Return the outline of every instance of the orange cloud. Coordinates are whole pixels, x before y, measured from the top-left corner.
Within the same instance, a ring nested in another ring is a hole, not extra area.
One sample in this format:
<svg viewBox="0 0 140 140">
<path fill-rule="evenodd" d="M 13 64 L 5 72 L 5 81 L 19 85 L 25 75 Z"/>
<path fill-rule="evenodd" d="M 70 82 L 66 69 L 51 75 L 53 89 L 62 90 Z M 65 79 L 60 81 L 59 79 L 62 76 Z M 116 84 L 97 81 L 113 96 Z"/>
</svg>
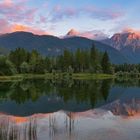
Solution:
<svg viewBox="0 0 140 140">
<path fill-rule="evenodd" d="M 29 28 L 28 27 L 21 25 L 14 25 L 12 31 L 25 31 Z"/>
<path fill-rule="evenodd" d="M 45 31 L 40 29 L 35 29 L 35 28 L 24 25 L 18 24 L 14 24 L 16 25 L 11 26 L 11 32 L 22 31 L 28 32 L 32 32 L 32 33 L 40 35 L 48 34 L 50 34 Z"/>
<path fill-rule="evenodd" d="M 130 33 L 134 33 L 139 36 L 140 36 L 140 30 L 132 29 L 134 28 L 126 27 L 128 28 L 124 28 L 122 32 L 125 33 L 129 32 Z"/>
</svg>

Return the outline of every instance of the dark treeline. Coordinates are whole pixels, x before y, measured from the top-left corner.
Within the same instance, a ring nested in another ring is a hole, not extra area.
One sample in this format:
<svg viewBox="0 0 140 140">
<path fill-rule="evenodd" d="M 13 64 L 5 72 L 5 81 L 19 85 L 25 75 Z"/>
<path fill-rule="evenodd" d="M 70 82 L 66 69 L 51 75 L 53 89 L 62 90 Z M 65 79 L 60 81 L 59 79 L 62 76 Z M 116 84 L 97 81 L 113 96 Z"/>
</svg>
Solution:
<svg viewBox="0 0 140 140">
<path fill-rule="evenodd" d="M 120 77 L 127 77 L 125 78 L 130 77 L 140 77 L 140 64 L 129 64 L 125 63 L 125 64 L 118 65 L 114 65 L 115 70 L 114 70 L 116 74 Z"/>
<path fill-rule="evenodd" d="M 8 56 L 0 56 L 0 75 L 10 75 L 18 73 L 26 73 L 43 74 L 49 72 L 62 72 L 77 73 L 82 72 L 101 73 L 111 74 L 113 73 L 113 69 L 109 59 L 108 53 L 106 52 L 102 53 L 97 50 L 93 44 L 92 48 L 89 50 L 85 50 L 77 49 L 76 52 L 72 52 L 68 50 L 64 50 L 63 54 L 56 57 L 44 57 L 39 54 L 36 50 L 31 50 L 33 51 L 29 52 L 22 48 L 18 48 L 15 50 L 10 52 Z"/>
</svg>

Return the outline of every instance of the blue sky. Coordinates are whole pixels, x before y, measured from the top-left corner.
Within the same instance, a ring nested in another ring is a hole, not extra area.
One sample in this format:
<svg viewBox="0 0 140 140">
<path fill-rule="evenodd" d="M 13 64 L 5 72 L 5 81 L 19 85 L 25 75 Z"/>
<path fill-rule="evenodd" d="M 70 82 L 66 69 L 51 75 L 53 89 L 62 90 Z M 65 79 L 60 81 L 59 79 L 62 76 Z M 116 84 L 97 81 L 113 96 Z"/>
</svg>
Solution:
<svg viewBox="0 0 140 140">
<path fill-rule="evenodd" d="M 110 0 L 0 0 L 0 33 L 12 32 L 21 30 L 25 31 L 29 31 L 38 34 L 51 34 L 59 36 L 66 34 L 70 29 L 74 29 L 80 32 L 85 33 L 83 32 L 90 33 L 96 33 L 105 34 L 110 36 L 116 32 L 120 32 L 127 29 L 140 30 L 140 24 L 139 26 L 140 18 L 139 9 L 140 1 L 138 0 Z"/>
</svg>

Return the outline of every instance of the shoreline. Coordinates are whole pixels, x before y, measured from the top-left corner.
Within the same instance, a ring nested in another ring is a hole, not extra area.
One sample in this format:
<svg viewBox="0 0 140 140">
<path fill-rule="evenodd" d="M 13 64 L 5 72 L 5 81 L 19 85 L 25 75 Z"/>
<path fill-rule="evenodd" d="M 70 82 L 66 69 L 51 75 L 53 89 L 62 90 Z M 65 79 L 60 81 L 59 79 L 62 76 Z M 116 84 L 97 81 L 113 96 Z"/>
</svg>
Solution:
<svg viewBox="0 0 140 140">
<path fill-rule="evenodd" d="M 30 79 L 57 79 L 55 80 L 60 79 L 70 79 L 85 80 L 104 79 L 110 79 L 115 78 L 115 75 L 105 74 L 99 74 L 83 73 L 74 73 L 71 75 L 70 75 L 63 73 L 58 73 L 54 74 L 52 73 L 49 73 L 45 74 L 20 74 L 9 76 L 0 76 L 0 82 L 5 82 L 16 81 L 20 81 Z"/>
</svg>

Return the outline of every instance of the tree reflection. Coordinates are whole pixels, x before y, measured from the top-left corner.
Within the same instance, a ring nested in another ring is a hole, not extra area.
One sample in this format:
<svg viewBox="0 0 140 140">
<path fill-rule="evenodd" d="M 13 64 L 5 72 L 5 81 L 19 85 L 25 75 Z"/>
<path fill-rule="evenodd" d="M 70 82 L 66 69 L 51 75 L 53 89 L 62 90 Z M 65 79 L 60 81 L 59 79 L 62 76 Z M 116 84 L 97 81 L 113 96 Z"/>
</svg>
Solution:
<svg viewBox="0 0 140 140">
<path fill-rule="evenodd" d="M 59 104 L 60 101 L 62 101 L 65 109 L 71 110 L 75 110 L 76 106 L 80 106 L 85 105 L 93 108 L 98 104 L 106 102 L 108 97 L 109 91 L 111 87 L 112 80 L 74 80 L 70 79 L 71 80 L 31 80 L 14 83 L 7 83 L 0 85 L 0 95 L 1 101 L 11 100 L 12 101 L 16 102 L 16 104 L 24 104 L 29 101 L 36 102 L 42 97 L 47 97 L 48 99 L 47 103 L 50 103 L 52 99 Z M 72 102 L 74 105 L 72 106 L 67 108 L 67 105 Z M 58 109 L 61 110 L 62 108 Z"/>
</svg>

